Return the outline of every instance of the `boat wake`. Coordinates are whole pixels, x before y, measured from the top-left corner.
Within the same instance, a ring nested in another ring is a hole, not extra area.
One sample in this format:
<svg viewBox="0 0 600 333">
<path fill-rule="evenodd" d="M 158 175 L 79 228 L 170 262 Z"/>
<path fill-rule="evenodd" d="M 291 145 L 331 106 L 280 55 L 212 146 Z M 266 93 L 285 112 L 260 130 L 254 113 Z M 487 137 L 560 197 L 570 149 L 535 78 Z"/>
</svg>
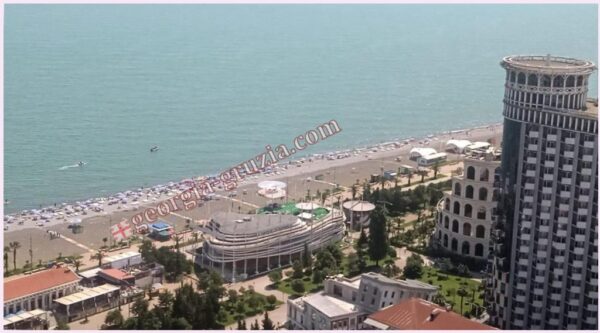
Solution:
<svg viewBox="0 0 600 333">
<path fill-rule="evenodd" d="M 65 170 L 73 168 L 79 168 L 87 164 L 88 163 L 82 162 L 80 162 L 76 164 L 63 166 L 58 169 L 59 170 Z"/>
</svg>

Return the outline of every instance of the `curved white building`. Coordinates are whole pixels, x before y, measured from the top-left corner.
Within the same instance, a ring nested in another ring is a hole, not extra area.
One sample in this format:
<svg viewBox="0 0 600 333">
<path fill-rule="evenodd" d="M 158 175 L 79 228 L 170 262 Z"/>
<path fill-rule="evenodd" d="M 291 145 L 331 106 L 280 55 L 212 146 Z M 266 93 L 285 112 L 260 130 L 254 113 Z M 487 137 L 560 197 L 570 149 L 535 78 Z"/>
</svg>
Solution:
<svg viewBox="0 0 600 333">
<path fill-rule="evenodd" d="M 259 214 L 253 215 L 221 212 L 214 215 L 208 224 L 203 228 L 204 240 L 201 252 L 196 259 L 196 263 L 203 267 L 211 269 L 221 273 L 224 279 L 230 281 L 239 281 L 280 267 L 290 265 L 295 259 L 300 259 L 306 243 L 311 252 L 331 243 L 342 239 L 345 230 L 343 213 L 339 210 L 327 208 L 327 214 L 318 218 L 303 218 L 308 215 L 304 213 L 300 216 L 277 214 Z"/>
<path fill-rule="evenodd" d="M 355 200 L 347 201 L 342 204 L 343 209 L 346 217 L 346 221 L 352 229 L 359 229 L 362 227 L 368 227 L 370 220 L 370 213 L 375 209 L 375 205 L 369 202 L 365 201 Z"/>
<path fill-rule="evenodd" d="M 484 157 L 467 157 L 464 162 L 464 171 L 463 175 L 453 177 L 451 191 L 446 192 L 438 205 L 437 224 L 435 238 L 439 246 L 451 252 L 461 255 L 482 259 L 487 259 L 488 255 L 493 211 L 496 204 L 492 201 L 495 169 L 501 165 L 496 155 L 491 154 Z"/>
</svg>

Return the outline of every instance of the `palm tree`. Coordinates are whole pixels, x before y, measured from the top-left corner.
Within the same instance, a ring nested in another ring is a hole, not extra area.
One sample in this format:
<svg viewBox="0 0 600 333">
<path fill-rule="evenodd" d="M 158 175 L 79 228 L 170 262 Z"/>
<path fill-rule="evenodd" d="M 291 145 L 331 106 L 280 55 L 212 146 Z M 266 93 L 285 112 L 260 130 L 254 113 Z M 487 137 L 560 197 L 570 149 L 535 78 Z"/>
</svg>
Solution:
<svg viewBox="0 0 600 333">
<path fill-rule="evenodd" d="M 74 258 L 74 265 L 77 273 L 78 271 L 79 273 L 79 268 L 81 265 L 81 260 L 79 260 L 83 257 L 80 256 L 78 256 Z"/>
<path fill-rule="evenodd" d="M 352 198 L 352 200 L 355 200 L 357 192 L 357 185 L 355 184 L 353 184 L 351 188 Z"/>
<path fill-rule="evenodd" d="M 106 244 L 108 240 L 107 236 L 106 238 L 105 236 L 102 240 L 104 244 L 104 247 L 106 247 Z"/>
<path fill-rule="evenodd" d="M 434 179 L 437 179 L 437 177 L 440 165 L 439 167 L 439 161 L 436 161 L 434 165 L 433 166 L 434 175 Z"/>
<path fill-rule="evenodd" d="M 384 271 L 384 275 L 385 275 L 390 278 L 395 276 L 398 268 L 395 265 L 395 263 L 393 259 L 391 258 L 389 258 L 384 261 L 384 268 L 383 266 Z"/>
<path fill-rule="evenodd" d="M 407 178 L 408 176 L 408 186 L 411 186 L 411 180 L 413 176 L 413 172 L 412 171 L 408 171 Z"/>
<path fill-rule="evenodd" d="M 463 315 L 463 301 L 464 297 L 468 296 L 469 294 L 467 290 L 463 287 L 462 287 L 458 290 L 457 295 L 461 297 L 460 298 L 461 305 L 460 306 L 460 314 Z"/>
<path fill-rule="evenodd" d="M 97 253 L 92 256 L 92 259 L 97 259 L 98 261 L 98 266 L 101 266 L 102 264 L 102 259 L 104 258 L 104 254 L 100 249 Z"/>
<path fill-rule="evenodd" d="M 9 246 L 5 246 L 4 249 L 4 271 L 7 272 L 8 270 L 8 253 L 10 252 L 11 248 Z"/>
<path fill-rule="evenodd" d="M 427 170 L 420 169 L 422 170 L 417 171 L 417 172 L 421 177 L 421 183 L 425 182 L 424 181 L 425 176 L 429 175 Z"/>
<path fill-rule="evenodd" d="M 13 252 L 13 262 L 14 270 L 16 270 L 17 269 L 16 264 L 16 258 L 17 250 L 22 247 L 18 241 L 16 241 L 9 243 L 10 250 L 11 248 Z"/>
</svg>

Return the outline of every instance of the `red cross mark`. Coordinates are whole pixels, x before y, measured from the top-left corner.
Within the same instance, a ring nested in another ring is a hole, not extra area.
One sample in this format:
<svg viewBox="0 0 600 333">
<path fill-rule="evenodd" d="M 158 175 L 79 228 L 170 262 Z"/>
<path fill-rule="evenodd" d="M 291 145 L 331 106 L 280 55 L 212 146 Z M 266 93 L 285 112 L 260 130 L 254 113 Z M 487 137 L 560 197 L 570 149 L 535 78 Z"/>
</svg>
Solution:
<svg viewBox="0 0 600 333">
<path fill-rule="evenodd" d="M 127 224 L 120 222 L 122 223 L 116 224 L 118 225 L 113 226 L 113 229 L 112 234 L 114 238 L 118 238 L 119 235 L 121 235 L 120 239 L 121 238 L 127 238 L 127 236 L 126 232 L 132 228 Z M 115 231 L 114 232 L 115 226 L 117 230 Z"/>
</svg>

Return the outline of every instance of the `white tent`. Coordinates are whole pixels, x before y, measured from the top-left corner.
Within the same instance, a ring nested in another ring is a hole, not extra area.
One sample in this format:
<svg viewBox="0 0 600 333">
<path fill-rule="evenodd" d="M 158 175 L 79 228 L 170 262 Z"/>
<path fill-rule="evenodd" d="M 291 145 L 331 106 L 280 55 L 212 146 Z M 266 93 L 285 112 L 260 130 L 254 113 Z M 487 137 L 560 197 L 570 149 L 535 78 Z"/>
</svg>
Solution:
<svg viewBox="0 0 600 333">
<path fill-rule="evenodd" d="M 464 153 L 466 147 L 472 144 L 472 142 L 468 140 L 448 140 L 446 144 L 445 150 L 456 154 L 460 154 Z"/>
<path fill-rule="evenodd" d="M 483 151 L 488 149 L 491 145 L 490 143 L 486 142 L 474 142 L 474 143 L 470 145 L 465 148 L 465 152 L 468 152 L 476 150 L 479 151 Z"/>
<path fill-rule="evenodd" d="M 410 158 L 411 160 L 415 160 L 420 157 L 436 154 L 437 152 L 435 149 L 431 148 L 412 148 L 410 152 Z"/>
</svg>

